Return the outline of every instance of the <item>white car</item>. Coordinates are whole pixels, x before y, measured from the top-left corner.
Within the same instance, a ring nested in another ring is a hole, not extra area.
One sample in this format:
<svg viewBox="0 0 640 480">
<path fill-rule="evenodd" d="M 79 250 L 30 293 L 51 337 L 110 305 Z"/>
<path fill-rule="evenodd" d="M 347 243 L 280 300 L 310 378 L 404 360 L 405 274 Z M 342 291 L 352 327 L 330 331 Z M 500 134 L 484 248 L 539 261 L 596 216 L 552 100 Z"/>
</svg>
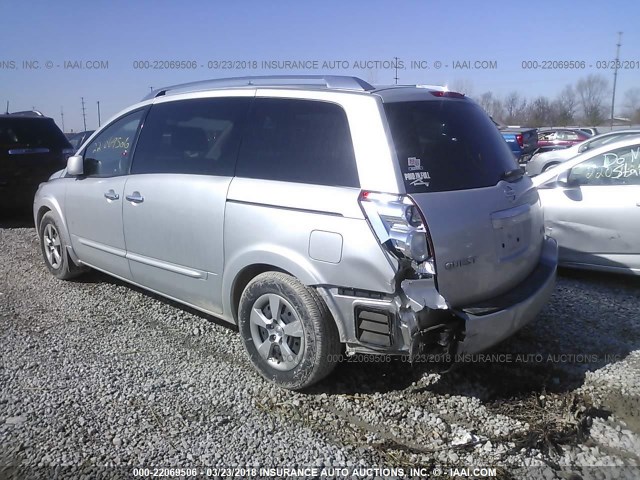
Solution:
<svg viewBox="0 0 640 480">
<path fill-rule="evenodd" d="M 633 137 L 591 150 L 553 168 L 533 178 L 533 183 L 537 186 L 545 214 L 546 233 L 557 240 L 559 247 L 559 263 L 564 266 L 632 274 L 640 274 L 640 137 Z"/>
</svg>

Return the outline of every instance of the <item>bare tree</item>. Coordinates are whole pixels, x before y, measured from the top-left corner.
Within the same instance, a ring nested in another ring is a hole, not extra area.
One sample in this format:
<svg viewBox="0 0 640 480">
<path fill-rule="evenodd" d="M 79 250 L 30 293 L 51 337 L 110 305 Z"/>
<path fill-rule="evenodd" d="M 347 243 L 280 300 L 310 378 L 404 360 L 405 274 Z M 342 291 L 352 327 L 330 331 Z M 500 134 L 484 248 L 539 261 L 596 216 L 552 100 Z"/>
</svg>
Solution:
<svg viewBox="0 0 640 480">
<path fill-rule="evenodd" d="M 473 96 L 473 84 L 471 80 L 465 79 L 456 79 L 449 85 L 449 89 L 456 92 L 462 93 L 469 97 Z"/>
<path fill-rule="evenodd" d="M 526 118 L 527 101 L 525 98 L 521 98 L 519 92 L 513 91 L 506 96 L 503 105 L 504 106 L 505 122 L 508 124 L 525 123 Z"/>
<path fill-rule="evenodd" d="M 552 123 L 559 126 L 566 126 L 575 123 L 575 118 L 578 102 L 574 88 L 570 85 L 567 84 L 553 103 L 553 119 Z"/>
<path fill-rule="evenodd" d="M 633 87 L 625 92 L 624 101 L 624 115 L 630 119 L 632 123 L 640 123 L 640 87 Z"/>
<path fill-rule="evenodd" d="M 597 125 L 602 123 L 605 119 L 605 107 L 604 103 L 605 95 L 608 90 L 608 81 L 601 75 L 592 74 L 584 78 L 579 80 L 576 85 L 576 90 L 580 99 L 580 103 L 582 107 L 585 122 L 590 125 Z"/>
<path fill-rule="evenodd" d="M 547 97 L 540 96 L 530 103 L 527 112 L 527 125 L 534 127 L 546 126 L 551 126 L 553 122 L 552 108 L 551 103 Z"/>
<path fill-rule="evenodd" d="M 503 114 L 503 110 L 502 105 L 499 99 L 495 97 L 492 92 L 484 92 L 477 100 L 480 105 L 494 120 L 498 121 L 502 120 Z"/>
</svg>

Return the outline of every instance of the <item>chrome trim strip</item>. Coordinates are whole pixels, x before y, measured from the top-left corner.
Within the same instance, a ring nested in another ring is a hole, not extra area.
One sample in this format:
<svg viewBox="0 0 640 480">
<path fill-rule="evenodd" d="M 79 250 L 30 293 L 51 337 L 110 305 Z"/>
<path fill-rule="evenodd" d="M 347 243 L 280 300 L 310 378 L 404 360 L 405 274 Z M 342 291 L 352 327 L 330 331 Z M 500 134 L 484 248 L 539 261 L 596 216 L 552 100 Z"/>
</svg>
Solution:
<svg viewBox="0 0 640 480">
<path fill-rule="evenodd" d="M 116 248 L 105 245 L 101 243 L 96 242 L 86 239 L 78 237 L 78 241 L 83 245 L 117 256 L 122 258 L 126 258 L 126 251 Z"/>
<path fill-rule="evenodd" d="M 233 203 L 252 206 L 262 207 L 267 208 L 271 208 L 308 213 L 323 215 L 343 217 L 345 216 L 341 213 L 337 212 L 320 211 L 316 210 L 299 208 L 270 204 L 251 202 L 238 200 L 228 199 L 226 201 L 229 203 Z"/>
<path fill-rule="evenodd" d="M 133 261 L 165 270 L 192 278 L 201 279 L 207 279 L 209 273 L 184 267 L 136 254 L 132 253 L 127 253 L 126 258 Z"/>
</svg>

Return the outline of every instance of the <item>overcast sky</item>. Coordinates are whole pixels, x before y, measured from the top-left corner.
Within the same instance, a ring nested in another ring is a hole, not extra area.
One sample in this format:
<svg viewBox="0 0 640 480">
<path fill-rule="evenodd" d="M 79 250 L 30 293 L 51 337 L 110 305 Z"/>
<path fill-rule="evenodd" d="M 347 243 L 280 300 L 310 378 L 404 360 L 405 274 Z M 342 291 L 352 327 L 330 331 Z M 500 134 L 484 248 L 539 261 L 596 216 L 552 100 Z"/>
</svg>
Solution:
<svg viewBox="0 0 640 480">
<path fill-rule="evenodd" d="M 325 74 L 355 75 L 373 83 L 395 83 L 394 56 L 399 58 L 398 83 L 466 85 L 473 97 L 490 90 L 500 97 L 515 89 L 527 97 L 542 95 L 555 96 L 563 87 L 591 74 L 603 74 L 612 86 L 614 72 L 604 63 L 615 58 L 617 31 L 623 31 L 620 60 L 631 61 L 618 74 L 617 105 L 621 105 L 626 89 L 640 86 L 640 2 L 634 0 L 601 2 L 519 1 L 341 1 L 187 1 L 174 2 L 94 1 L 40 2 L 0 0 L 0 106 L 4 112 L 8 100 L 10 112 L 35 108 L 54 118 L 61 127 L 61 107 L 66 131 L 84 129 L 80 97 L 85 99 L 87 129 L 97 128 L 97 104 L 100 100 L 102 122 L 157 87 L 209 78 L 272 74 Z M 578 62 L 575 69 L 557 69 L 557 60 Z M 286 62 L 304 62 L 293 71 Z"/>
</svg>

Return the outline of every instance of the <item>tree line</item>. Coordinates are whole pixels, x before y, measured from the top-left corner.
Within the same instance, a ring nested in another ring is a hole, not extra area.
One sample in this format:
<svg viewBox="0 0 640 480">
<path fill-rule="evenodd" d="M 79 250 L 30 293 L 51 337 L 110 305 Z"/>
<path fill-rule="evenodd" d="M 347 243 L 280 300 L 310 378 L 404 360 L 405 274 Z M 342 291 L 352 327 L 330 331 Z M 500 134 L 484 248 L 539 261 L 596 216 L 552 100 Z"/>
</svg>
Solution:
<svg viewBox="0 0 640 480">
<path fill-rule="evenodd" d="M 490 115 L 497 121 L 507 125 L 525 125 L 533 127 L 578 125 L 595 126 L 607 123 L 610 118 L 611 98 L 611 88 L 607 79 L 599 74 L 592 74 L 579 80 L 573 85 L 566 85 L 555 98 L 540 96 L 530 99 L 513 90 L 502 98 L 488 91 L 478 95 L 473 94 L 470 84 L 465 81 L 454 82 L 451 86 L 452 90 L 461 92 L 474 99 Z M 623 93 L 623 104 L 621 112 L 615 111 L 615 117 L 622 116 L 629 119 L 632 124 L 640 123 L 640 87 L 634 87 Z"/>
</svg>

